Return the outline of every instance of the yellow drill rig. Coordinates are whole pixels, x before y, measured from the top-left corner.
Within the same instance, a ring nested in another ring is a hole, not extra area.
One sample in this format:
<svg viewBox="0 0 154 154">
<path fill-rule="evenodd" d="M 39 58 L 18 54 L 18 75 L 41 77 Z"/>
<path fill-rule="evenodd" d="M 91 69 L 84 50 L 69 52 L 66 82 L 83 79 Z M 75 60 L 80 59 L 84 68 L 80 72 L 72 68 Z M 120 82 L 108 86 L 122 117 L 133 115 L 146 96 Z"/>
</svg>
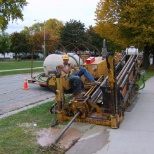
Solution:
<svg viewBox="0 0 154 154">
<path fill-rule="evenodd" d="M 85 66 L 97 79 L 102 84 L 95 86 L 89 86 L 88 82 L 84 82 L 84 86 L 87 91 L 83 97 L 79 98 L 75 98 L 71 99 L 68 103 L 65 103 L 65 100 L 61 77 L 57 75 L 56 82 L 57 80 L 57 89 L 55 93 L 56 98 L 57 110 L 58 121 L 61 122 L 66 121 L 64 120 L 70 121 L 66 127 L 59 136 L 55 140 L 54 144 L 66 130 L 73 121 L 80 122 L 94 123 L 95 124 L 109 126 L 112 128 L 118 128 L 124 117 L 124 113 L 128 106 L 130 106 L 133 101 L 136 97 L 139 89 L 139 86 L 135 83 L 140 79 L 140 75 L 138 61 L 138 52 L 136 48 L 131 47 L 131 48 L 126 49 L 126 51 L 122 53 L 122 57 L 119 62 L 115 65 L 114 57 L 114 53 L 111 52 L 107 53 L 106 60 L 99 57 L 95 58 L 95 61 L 89 64 L 85 64 Z"/>
</svg>

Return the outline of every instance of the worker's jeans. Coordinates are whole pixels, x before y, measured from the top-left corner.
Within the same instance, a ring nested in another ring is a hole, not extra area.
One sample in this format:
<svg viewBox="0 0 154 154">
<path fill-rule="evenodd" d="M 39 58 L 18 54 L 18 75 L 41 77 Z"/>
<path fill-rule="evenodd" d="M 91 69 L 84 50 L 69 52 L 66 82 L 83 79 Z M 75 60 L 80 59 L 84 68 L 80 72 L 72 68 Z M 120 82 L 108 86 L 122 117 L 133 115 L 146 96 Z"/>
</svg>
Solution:
<svg viewBox="0 0 154 154">
<path fill-rule="evenodd" d="M 75 92 L 81 93 L 82 91 L 82 83 L 81 76 L 84 75 L 89 81 L 90 82 L 94 81 L 94 78 L 89 72 L 86 68 L 81 68 L 81 69 L 70 75 L 69 76 L 70 83 L 73 90 Z"/>
</svg>

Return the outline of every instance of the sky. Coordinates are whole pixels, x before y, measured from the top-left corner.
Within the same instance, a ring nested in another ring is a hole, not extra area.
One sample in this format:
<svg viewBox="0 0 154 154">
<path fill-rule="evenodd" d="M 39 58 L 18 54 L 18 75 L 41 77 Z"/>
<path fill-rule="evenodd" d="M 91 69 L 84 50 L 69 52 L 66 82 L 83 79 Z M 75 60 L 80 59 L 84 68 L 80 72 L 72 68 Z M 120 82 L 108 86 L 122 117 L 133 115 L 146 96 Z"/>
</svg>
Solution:
<svg viewBox="0 0 154 154">
<path fill-rule="evenodd" d="M 100 0 L 27 0 L 28 4 L 29 5 L 25 6 L 22 12 L 24 16 L 24 20 L 23 21 L 19 20 L 15 21 L 12 23 L 12 20 L 9 24 L 7 30 L 6 28 L 6 32 L 10 34 L 14 32 L 19 32 L 24 29 L 24 26 L 28 26 L 29 27 L 36 23 L 37 22 L 43 22 L 50 19 L 55 18 L 58 20 L 63 22 L 63 23 L 71 21 L 69 20 L 71 19 L 79 21 L 80 19 L 80 22 L 85 24 L 85 27 L 87 27 L 91 25 L 94 26 L 95 24 L 95 19 L 94 21 L 95 16 L 95 12 L 97 5 Z"/>
</svg>

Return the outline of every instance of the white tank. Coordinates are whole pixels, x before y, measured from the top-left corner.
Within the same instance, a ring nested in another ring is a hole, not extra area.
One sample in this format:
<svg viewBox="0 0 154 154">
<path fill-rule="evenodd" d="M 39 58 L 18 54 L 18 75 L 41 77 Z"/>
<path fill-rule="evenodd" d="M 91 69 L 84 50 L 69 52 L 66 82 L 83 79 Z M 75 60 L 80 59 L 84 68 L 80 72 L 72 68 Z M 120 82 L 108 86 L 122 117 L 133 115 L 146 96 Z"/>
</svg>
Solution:
<svg viewBox="0 0 154 154">
<path fill-rule="evenodd" d="M 130 46 L 130 48 L 126 48 L 126 55 L 138 55 L 138 48 L 133 47 L 135 46 Z"/>
<path fill-rule="evenodd" d="M 45 59 L 43 65 L 44 71 L 46 75 L 48 75 L 48 71 L 55 70 L 58 65 L 63 65 L 62 55 L 58 54 L 50 54 L 52 55 L 48 55 Z M 73 66 L 78 66 L 80 65 L 78 64 L 83 65 L 83 62 L 81 58 L 78 58 L 80 57 L 76 54 L 72 53 L 67 53 L 69 56 L 69 62 L 73 64 L 75 65 Z"/>
</svg>

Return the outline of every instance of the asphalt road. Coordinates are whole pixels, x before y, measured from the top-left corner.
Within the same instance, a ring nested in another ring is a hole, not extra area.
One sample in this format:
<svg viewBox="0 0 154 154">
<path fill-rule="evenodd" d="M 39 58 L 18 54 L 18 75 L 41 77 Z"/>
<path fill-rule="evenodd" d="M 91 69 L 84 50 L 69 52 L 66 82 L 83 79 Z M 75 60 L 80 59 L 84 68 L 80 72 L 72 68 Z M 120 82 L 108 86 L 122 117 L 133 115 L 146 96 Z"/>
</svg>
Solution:
<svg viewBox="0 0 154 154">
<path fill-rule="evenodd" d="M 27 79 L 27 80 L 32 78 L 31 77 L 30 74 L 20 74 L 16 75 L 13 75 L 0 77 L 0 118 L 1 118 L 19 111 L 19 110 L 23 110 L 34 106 L 38 104 L 44 103 L 46 102 L 54 99 L 54 93 L 53 93 L 46 87 L 40 87 L 39 85 L 33 84 L 28 84 L 29 89 L 27 90 L 23 90 L 24 80 L 25 76 Z M 35 77 L 35 74 L 34 75 Z"/>
</svg>

